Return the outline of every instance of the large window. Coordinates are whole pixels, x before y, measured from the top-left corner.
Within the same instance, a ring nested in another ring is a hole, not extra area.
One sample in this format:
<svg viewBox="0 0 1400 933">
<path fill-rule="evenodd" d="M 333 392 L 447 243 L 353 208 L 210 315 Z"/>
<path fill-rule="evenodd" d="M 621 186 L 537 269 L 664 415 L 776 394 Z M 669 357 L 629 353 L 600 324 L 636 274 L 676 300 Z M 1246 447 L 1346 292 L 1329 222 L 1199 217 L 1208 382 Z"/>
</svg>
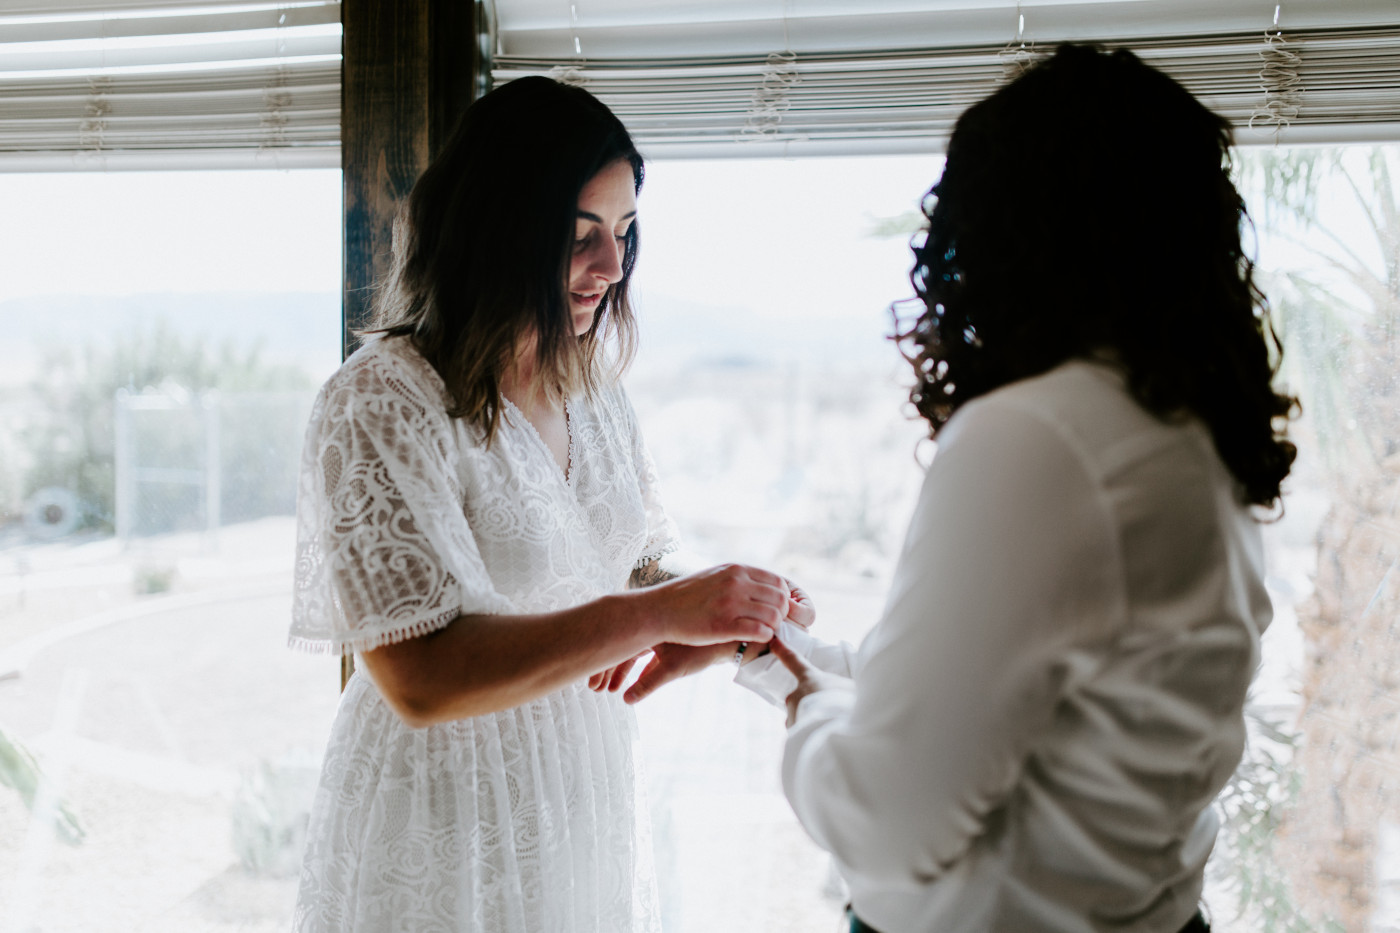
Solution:
<svg viewBox="0 0 1400 933">
<path fill-rule="evenodd" d="M 308 798 L 336 700 L 336 666 L 286 650 L 293 556 L 295 469 L 311 393 L 340 360 L 340 175 L 338 171 L 216 173 L 0 175 L 0 198 L 7 207 L 0 252 L 7 257 L 0 343 L 0 928 L 8 930 L 282 930 L 288 925 Z"/>
<path fill-rule="evenodd" d="M 286 929 L 309 800 L 336 700 L 336 664 L 287 651 L 296 459 L 309 395 L 339 361 L 339 173 L 336 172 L 0 176 L 10 220 L 0 235 L 8 266 L 0 348 L 0 929 L 226 931 Z M 888 339 L 890 303 L 906 296 L 916 205 L 941 168 L 934 156 L 853 159 L 653 161 L 641 200 L 641 351 L 627 382 L 661 473 L 665 501 L 696 558 L 759 563 L 790 575 L 813 593 L 822 637 L 858 642 L 879 617 L 895 556 L 932 446 L 907 408 L 907 368 Z M 1250 709 L 1252 741 L 1239 775 L 1221 802 L 1225 823 L 1207 891 L 1222 932 L 1395 929 L 1400 821 L 1395 804 L 1400 528 L 1400 348 L 1394 188 L 1400 157 L 1394 149 L 1245 150 L 1241 178 L 1257 223 L 1260 273 L 1283 330 L 1286 380 L 1305 405 L 1284 519 L 1265 528 L 1274 615 Z M 730 682 L 724 665 L 665 688 L 638 708 L 666 931 L 834 929 L 841 883 L 791 815 L 778 784 L 784 714 Z"/>
<path fill-rule="evenodd" d="M 1264 527 L 1274 612 L 1249 708 L 1251 744 L 1235 781 L 1220 801 L 1225 826 L 1207 880 L 1215 928 L 1229 933 L 1395 929 L 1400 923 L 1400 813 L 1396 798 L 1400 591 L 1400 242 L 1400 153 L 1384 148 L 1242 150 L 1240 179 L 1255 218 L 1260 282 L 1271 299 L 1285 347 L 1284 382 L 1302 399 L 1304 416 L 1292 429 L 1300 451 L 1282 519 Z M 632 385 L 665 481 L 668 502 L 694 547 L 709 558 L 749 560 L 792 575 L 815 593 L 819 635 L 856 642 L 876 619 L 928 446 L 905 411 L 905 368 L 888 342 L 886 304 L 909 294 L 907 241 L 917 200 L 939 172 L 937 159 L 656 163 L 643 199 L 645 242 L 640 274 L 646 330 Z M 676 929 L 822 930 L 840 906 L 841 887 L 786 808 L 777 782 L 782 732 L 779 712 L 723 682 L 731 672 L 717 670 L 660 694 L 640 711 L 652 760 L 652 798 L 667 915 Z"/>
</svg>

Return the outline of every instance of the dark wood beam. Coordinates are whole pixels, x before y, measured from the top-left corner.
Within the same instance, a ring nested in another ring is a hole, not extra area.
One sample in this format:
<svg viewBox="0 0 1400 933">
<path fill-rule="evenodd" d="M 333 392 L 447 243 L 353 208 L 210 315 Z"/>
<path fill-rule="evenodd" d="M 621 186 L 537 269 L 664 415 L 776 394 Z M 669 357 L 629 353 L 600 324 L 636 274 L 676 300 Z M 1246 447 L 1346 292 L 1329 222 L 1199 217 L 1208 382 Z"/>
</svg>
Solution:
<svg viewBox="0 0 1400 933">
<path fill-rule="evenodd" d="M 343 0 L 342 153 L 344 204 L 344 260 L 343 351 L 347 356 L 357 344 L 352 332 L 370 320 L 373 284 L 389 270 L 392 222 L 400 204 L 477 91 L 480 68 L 479 4 L 468 0 Z"/>
<path fill-rule="evenodd" d="M 347 357 L 359 343 L 353 333 L 371 320 L 373 287 L 390 269 L 392 223 L 400 205 L 481 85 L 490 46 L 480 40 L 481 3 L 470 0 L 342 0 L 343 47 L 341 136 L 344 202 L 342 352 Z M 353 671 L 353 656 L 342 657 L 341 687 Z"/>
</svg>

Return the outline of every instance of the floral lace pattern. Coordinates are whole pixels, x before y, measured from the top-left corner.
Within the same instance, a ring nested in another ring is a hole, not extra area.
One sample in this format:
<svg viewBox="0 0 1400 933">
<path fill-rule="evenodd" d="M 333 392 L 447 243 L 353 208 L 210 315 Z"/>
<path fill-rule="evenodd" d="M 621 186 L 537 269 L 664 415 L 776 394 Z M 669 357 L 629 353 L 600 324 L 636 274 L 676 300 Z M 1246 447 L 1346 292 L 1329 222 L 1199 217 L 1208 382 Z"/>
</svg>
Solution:
<svg viewBox="0 0 1400 933">
<path fill-rule="evenodd" d="M 315 405 L 304 450 L 299 494 L 297 567 L 291 642 L 301 649 L 337 653 L 366 650 L 440 629 L 462 613 L 536 613 L 578 605 L 623 588 L 632 569 L 676 549 L 676 531 L 660 506 L 654 472 L 629 402 L 620 387 L 568 403 L 572 463 L 567 478 L 527 422 L 510 406 L 490 448 L 472 426 L 447 415 L 445 390 L 435 371 L 404 339 L 381 339 L 364 346 L 325 385 Z M 295 921 L 299 931 L 490 931 L 494 933 L 654 931 L 658 928 L 647 828 L 636 803 L 635 720 L 615 694 L 596 695 L 579 683 L 510 710 L 415 730 L 405 727 L 362 673 L 347 685 L 329 742 L 309 831 Z"/>
</svg>

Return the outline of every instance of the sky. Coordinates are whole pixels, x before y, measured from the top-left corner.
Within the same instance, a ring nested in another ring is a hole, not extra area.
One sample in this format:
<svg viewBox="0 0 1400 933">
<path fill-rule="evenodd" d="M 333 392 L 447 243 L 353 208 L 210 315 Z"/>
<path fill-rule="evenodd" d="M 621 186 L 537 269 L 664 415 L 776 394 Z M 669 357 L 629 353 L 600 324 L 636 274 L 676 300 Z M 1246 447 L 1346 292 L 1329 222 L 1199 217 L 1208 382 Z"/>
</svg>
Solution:
<svg viewBox="0 0 1400 933">
<path fill-rule="evenodd" d="M 941 170 L 941 157 L 904 157 L 651 163 L 638 207 L 643 239 L 637 282 L 643 301 L 650 292 L 687 297 L 713 304 L 739 304 L 790 320 L 829 319 L 883 312 L 890 301 L 910 295 L 907 238 L 874 238 L 869 234 L 876 219 L 913 211 Z"/>
<path fill-rule="evenodd" d="M 7 222 L 0 226 L 0 300 L 54 294 L 121 295 L 151 292 L 264 291 L 338 291 L 340 279 L 340 174 L 338 170 L 260 171 L 235 172 L 109 172 L 37 174 L 0 174 L 0 205 Z"/>
</svg>

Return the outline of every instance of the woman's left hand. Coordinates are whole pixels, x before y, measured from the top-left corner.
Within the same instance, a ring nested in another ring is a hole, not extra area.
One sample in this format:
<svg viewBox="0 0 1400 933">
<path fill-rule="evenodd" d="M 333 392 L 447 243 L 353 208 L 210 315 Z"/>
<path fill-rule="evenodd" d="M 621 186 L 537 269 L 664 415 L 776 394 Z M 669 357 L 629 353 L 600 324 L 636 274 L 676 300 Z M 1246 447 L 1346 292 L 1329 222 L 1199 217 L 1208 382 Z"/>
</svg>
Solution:
<svg viewBox="0 0 1400 933">
<path fill-rule="evenodd" d="M 652 657 L 634 683 L 623 696 L 628 704 L 637 703 L 665 684 L 736 656 L 739 643 L 699 646 L 691 646 L 668 643 L 656 646 Z M 785 578 L 789 591 L 787 620 L 805 630 L 814 623 L 816 612 L 810 597 L 803 589 Z M 589 686 L 596 691 L 618 691 L 641 656 L 590 677 Z M 750 649 L 743 658 L 744 664 L 758 656 Z"/>
<path fill-rule="evenodd" d="M 787 714 L 787 725 L 790 729 L 795 723 L 798 705 L 805 697 L 822 690 L 844 687 L 848 689 L 853 686 L 853 681 L 849 678 L 823 671 L 813 665 L 803 657 L 793 652 L 791 648 L 777 637 L 768 642 L 768 647 L 781 663 L 791 671 L 797 679 L 797 688 L 786 698 Z"/>
<path fill-rule="evenodd" d="M 711 665 L 734 657 L 739 643 L 699 646 L 665 643 L 654 647 L 653 656 L 634 683 L 624 694 L 625 703 L 635 704 L 669 682 L 699 671 Z"/>
<path fill-rule="evenodd" d="M 589 678 L 588 687 L 596 692 L 616 692 L 622 685 L 638 660 L 647 653 L 644 652 L 615 666 L 594 674 Z"/>
</svg>

